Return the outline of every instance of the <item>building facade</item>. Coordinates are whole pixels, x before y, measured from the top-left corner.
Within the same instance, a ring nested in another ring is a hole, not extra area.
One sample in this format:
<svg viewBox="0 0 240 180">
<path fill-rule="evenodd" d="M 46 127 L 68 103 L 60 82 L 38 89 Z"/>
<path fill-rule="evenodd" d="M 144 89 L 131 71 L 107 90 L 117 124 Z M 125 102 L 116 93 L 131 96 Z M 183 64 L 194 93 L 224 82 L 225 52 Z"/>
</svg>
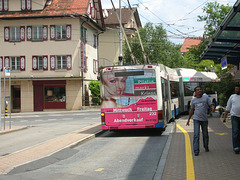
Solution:
<svg viewBox="0 0 240 180">
<path fill-rule="evenodd" d="M 51 110 L 55 109 L 72 110 L 82 109 L 81 108 L 90 104 L 89 98 L 90 94 L 88 87 L 89 81 L 97 79 L 98 67 L 98 35 L 103 31 L 104 25 L 100 0 L 40 0 L 36 1 L 30 0 L 0 0 L 0 64 L 1 76 L 2 112 L 4 109 L 4 95 L 10 97 L 9 108 L 11 108 L 11 112 L 25 112 Z M 11 82 L 8 77 L 5 73 L 5 69 L 10 70 Z"/>
<path fill-rule="evenodd" d="M 119 8 L 118 10 L 117 8 L 115 13 L 114 9 L 105 9 L 103 12 L 104 21 L 105 25 L 105 32 L 99 36 L 99 66 L 109 66 L 116 65 L 119 63 L 120 47 L 120 43 L 119 34 L 120 24 L 117 17 L 116 13 L 117 12 L 119 15 Z M 135 38 L 134 37 L 136 32 L 136 27 L 140 28 L 141 27 L 142 27 L 138 12 L 136 8 L 134 8 L 131 10 L 128 8 L 122 8 L 121 11 L 122 16 L 121 21 L 125 31 L 127 37 Z M 123 40 L 123 46 L 125 41 L 125 40 L 124 36 L 122 36 Z"/>
</svg>

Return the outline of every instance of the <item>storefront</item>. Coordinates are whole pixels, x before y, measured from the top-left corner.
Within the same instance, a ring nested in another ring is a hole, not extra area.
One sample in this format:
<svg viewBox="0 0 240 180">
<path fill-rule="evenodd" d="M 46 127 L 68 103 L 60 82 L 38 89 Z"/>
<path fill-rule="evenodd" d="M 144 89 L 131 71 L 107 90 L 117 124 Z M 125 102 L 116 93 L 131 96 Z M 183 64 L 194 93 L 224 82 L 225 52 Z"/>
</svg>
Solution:
<svg viewBox="0 0 240 180">
<path fill-rule="evenodd" d="M 42 111 L 45 109 L 66 109 L 66 81 L 64 80 L 55 80 L 53 81 L 33 81 L 34 91 L 34 111 Z"/>
</svg>

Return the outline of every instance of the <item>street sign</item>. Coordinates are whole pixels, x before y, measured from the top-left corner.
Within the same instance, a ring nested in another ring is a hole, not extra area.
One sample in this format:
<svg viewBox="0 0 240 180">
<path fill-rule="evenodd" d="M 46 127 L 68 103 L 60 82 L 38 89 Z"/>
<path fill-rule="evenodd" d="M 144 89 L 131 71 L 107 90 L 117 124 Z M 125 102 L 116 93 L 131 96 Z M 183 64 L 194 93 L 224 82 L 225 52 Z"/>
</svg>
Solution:
<svg viewBox="0 0 240 180">
<path fill-rule="evenodd" d="M 226 69 L 227 67 L 227 56 L 224 56 L 221 60 L 221 65 L 222 69 Z"/>
<path fill-rule="evenodd" d="M 10 76 L 10 69 L 5 69 L 5 76 Z"/>
</svg>

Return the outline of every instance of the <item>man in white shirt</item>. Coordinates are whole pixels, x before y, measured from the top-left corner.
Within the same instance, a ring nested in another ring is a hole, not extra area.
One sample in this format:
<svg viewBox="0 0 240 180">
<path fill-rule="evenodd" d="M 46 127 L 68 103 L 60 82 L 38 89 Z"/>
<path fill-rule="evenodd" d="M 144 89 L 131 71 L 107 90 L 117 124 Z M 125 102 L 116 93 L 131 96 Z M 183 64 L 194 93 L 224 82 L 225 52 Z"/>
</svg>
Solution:
<svg viewBox="0 0 240 180">
<path fill-rule="evenodd" d="M 233 149 L 236 154 L 239 154 L 240 150 L 240 84 L 239 84 L 235 86 L 235 94 L 231 95 L 227 103 L 227 105 L 224 116 L 223 121 L 224 122 L 226 122 L 226 118 L 229 112 L 230 112 L 231 116 L 232 130 L 232 137 Z"/>
</svg>

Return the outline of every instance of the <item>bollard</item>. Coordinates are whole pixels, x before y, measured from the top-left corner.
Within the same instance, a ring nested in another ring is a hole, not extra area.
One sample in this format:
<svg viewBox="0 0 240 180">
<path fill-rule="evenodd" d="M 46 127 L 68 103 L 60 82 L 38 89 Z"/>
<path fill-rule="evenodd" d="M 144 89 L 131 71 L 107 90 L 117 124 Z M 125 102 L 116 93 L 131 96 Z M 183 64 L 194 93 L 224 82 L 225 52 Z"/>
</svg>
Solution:
<svg viewBox="0 0 240 180">
<path fill-rule="evenodd" d="M 5 117 L 8 116 L 8 111 L 6 107 L 5 110 Z"/>
</svg>

